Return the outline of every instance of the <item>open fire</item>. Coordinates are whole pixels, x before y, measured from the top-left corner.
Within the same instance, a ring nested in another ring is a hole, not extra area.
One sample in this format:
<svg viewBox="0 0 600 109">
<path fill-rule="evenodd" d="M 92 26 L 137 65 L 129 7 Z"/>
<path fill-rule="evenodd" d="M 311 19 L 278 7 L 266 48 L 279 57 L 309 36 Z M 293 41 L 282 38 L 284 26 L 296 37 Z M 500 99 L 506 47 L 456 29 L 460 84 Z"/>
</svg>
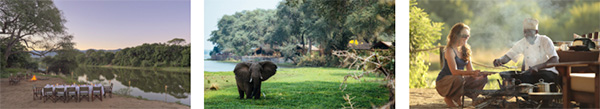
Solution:
<svg viewBox="0 0 600 109">
<path fill-rule="evenodd" d="M 37 79 L 35 75 L 34 74 L 30 80 L 31 81 L 36 81 Z"/>
</svg>

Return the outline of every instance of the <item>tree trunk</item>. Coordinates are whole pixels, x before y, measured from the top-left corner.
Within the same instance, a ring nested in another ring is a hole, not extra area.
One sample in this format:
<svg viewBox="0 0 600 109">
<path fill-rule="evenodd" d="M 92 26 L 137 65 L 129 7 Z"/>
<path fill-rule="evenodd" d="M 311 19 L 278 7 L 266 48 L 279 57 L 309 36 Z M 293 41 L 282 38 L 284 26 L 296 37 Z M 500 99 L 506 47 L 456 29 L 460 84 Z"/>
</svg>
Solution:
<svg viewBox="0 0 600 109">
<path fill-rule="evenodd" d="M 14 36 L 9 39 L 10 40 L 11 40 L 8 45 L 5 51 L 4 50 L 4 55 L 2 56 L 4 56 L 2 61 L 6 62 L 6 65 L 4 66 L 10 65 L 8 62 L 8 58 L 12 53 L 12 48 L 13 48 L 16 41 L 18 41 L 17 39 L 13 38 Z"/>
<path fill-rule="evenodd" d="M 306 45 L 305 43 L 305 39 L 304 35 L 305 31 L 304 30 L 301 34 L 301 39 L 302 49 L 306 50 L 305 46 L 306 48 L 305 44 Z M 306 51 L 301 54 L 306 54 L 307 52 Z"/>
<path fill-rule="evenodd" d="M 311 55 L 312 45 L 311 39 L 310 38 L 306 38 L 308 39 L 308 42 L 309 48 L 307 52 L 309 56 Z"/>
</svg>

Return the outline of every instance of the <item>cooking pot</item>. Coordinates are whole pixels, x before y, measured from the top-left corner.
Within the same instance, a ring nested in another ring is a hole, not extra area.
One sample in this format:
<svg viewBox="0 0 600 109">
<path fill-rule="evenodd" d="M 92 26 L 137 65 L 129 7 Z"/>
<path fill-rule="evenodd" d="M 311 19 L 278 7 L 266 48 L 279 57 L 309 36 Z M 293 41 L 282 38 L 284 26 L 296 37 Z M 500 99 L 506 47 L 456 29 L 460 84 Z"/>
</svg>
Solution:
<svg viewBox="0 0 600 109">
<path fill-rule="evenodd" d="M 519 93 L 529 93 L 533 92 L 533 88 L 536 87 L 532 84 L 526 83 L 522 83 L 518 85 Z"/>
<path fill-rule="evenodd" d="M 555 83 L 547 83 L 543 81 L 545 80 L 541 79 L 540 79 L 538 83 L 534 84 L 538 87 L 538 91 L 536 92 L 551 92 L 550 89 L 550 85 Z"/>
</svg>

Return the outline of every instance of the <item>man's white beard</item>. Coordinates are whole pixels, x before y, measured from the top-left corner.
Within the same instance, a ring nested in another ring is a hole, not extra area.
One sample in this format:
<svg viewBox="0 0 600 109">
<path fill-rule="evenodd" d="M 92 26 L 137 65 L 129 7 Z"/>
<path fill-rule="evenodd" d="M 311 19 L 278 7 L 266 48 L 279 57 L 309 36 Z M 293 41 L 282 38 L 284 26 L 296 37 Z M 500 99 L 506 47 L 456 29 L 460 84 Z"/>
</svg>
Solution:
<svg viewBox="0 0 600 109">
<path fill-rule="evenodd" d="M 536 37 L 536 35 L 532 35 L 534 36 L 527 36 L 525 37 L 527 42 L 531 45 L 533 45 L 535 41 Z"/>
</svg>

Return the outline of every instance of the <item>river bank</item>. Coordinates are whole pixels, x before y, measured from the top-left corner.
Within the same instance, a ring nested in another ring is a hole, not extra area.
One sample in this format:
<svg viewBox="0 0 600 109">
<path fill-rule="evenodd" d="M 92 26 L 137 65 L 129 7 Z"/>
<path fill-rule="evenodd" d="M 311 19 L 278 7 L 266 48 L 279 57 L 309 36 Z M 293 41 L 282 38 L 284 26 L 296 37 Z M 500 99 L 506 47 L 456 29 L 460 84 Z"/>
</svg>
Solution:
<svg viewBox="0 0 600 109">
<path fill-rule="evenodd" d="M 147 100 L 131 97 L 114 94 L 112 98 L 103 98 L 103 101 L 96 100 L 92 102 L 92 101 L 83 100 L 80 102 L 74 102 L 72 99 L 69 103 L 64 103 L 61 101 L 54 103 L 50 101 L 46 101 L 46 103 L 43 103 L 43 100 L 33 100 L 32 88 L 34 85 L 40 87 L 46 84 L 69 83 L 61 78 L 49 76 L 35 75 L 39 78 L 50 78 L 47 80 L 39 80 L 34 82 L 30 82 L 26 80 L 22 80 L 16 85 L 8 85 L 8 78 L 4 78 L 0 79 L 0 108 L 164 108 L 181 109 L 185 109 L 190 108 L 189 106 L 173 103 L 158 101 Z"/>
<path fill-rule="evenodd" d="M 105 65 L 81 65 L 79 66 L 92 67 L 110 68 L 128 69 L 134 69 L 151 70 L 158 70 L 172 72 L 187 72 L 187 73 L 191 72 L 191 68 L 189 67 L 139 67 L 123 66 Z"/>
</svg>

